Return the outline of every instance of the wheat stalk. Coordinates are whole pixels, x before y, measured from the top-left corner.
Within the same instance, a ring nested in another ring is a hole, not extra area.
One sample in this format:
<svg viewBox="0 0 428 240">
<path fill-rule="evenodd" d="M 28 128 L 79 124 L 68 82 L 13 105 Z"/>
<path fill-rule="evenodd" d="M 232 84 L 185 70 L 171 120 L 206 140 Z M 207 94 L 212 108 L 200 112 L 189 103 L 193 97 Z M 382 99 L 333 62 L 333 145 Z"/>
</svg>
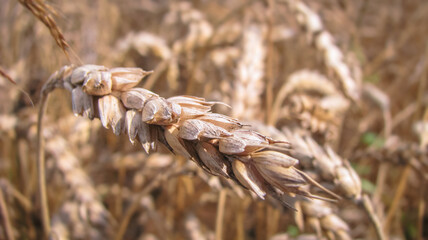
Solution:
<svg viewBox="0 0 428 240">
<path fill-rule="evenodd" d="M 9 76 L 4 69 L 0 66 L 0 76 L 1 76 L 6 79 L 13 84 L 17 85 L 16 84 L 16 82 L 12 79 L 13 78 Z"/>
<path fill-rule="evenodd" d="M 3 194 L 3 192 L 0 188 L 0 216 L 2 229 L 4 233 L 5 237 L 5 239 L 9 240 L 13 240 L 15 239 L 14 230 L 12 226 L 11 219 L 10 219 L 8 210 Z"/>
</svg>

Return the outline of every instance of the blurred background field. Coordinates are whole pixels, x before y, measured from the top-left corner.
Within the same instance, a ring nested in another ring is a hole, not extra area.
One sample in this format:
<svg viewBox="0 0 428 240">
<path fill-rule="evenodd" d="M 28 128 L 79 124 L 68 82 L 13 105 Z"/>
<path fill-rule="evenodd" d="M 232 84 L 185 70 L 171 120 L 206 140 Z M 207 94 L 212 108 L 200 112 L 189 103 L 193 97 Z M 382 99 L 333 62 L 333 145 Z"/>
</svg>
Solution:
<svg viewBox="0 0 428 240">
<path fill-rule="evenodd" d="M 49 239 L 239 239 L 375 239 L 383 234 L 386 239 L 428 239 L 427 181 L 428 177 L 428 2 L 424 0 L 381 0 L 375 1 L 315 0 L 246 0 L 181 1 L 125 0 L 33 1 L 43 7 L 62 32 L 69 46 L 69 59 L 57 44 L 47 27 L 22 4 L 30 1 L 0 0 L 0 70 L 4 73 L 0 80 L 0 239 L 43 239 L 43 232 L 37 183 L 36 148 L 36 132 L 38 105 L 42 87 L 51 74 L 67 64 L 96 64 L 108 67 L 136 67 L 155 71 L 139 85 L 164 97 L 191 95 L 228 104 L 231 108 L 221 105 L 215 107 L 214 111 L 238 118 L 258 131 L 275 139 L 285 139 L 293 145 L 302 170 L 344 198 L 336 203 L 302 200 L 291 203 L 298 211 L 286 207 L 274 200 L 261 201 L 254 195 L 231 181 L 207 174 L 195 164 L 162 148 L 156 153 L 147 156 L 139 144 L 131 145 L 126 135 L 116 136 L 108 129 L 104 129 L 99 121 L 74 116 L 71 109 L 71 95 L 62 89 L 54 91 L 49 102 L 45 123 L 47 192 L 52 230 Z"/>
</svg>

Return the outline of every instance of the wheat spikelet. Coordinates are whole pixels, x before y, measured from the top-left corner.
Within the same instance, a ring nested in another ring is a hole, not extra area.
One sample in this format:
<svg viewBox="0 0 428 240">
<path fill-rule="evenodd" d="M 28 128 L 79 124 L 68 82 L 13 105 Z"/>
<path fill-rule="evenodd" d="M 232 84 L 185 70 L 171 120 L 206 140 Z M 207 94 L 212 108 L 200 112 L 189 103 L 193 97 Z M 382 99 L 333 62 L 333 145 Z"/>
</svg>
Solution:
<svg viewBox="0 0 428 240">
<path fill-rule="evenodd" d="M 272 122 L 276 123 L 280 120 L 284 119 L 289 120 L 297 120 L 300 126 L 314 133 L 320 133 L 327 139 L 331 139 L 338 135 L 338 127 L 344 112 L 349 106 L 349 102 L 325 76 L 314 71 L 304 69 L 295 72 L 290 75 L 286 83 L 282 86 L 274 103 L 272 114 Z M 286 105 L 282 106 L 285 101 Z"/>
<path fill-rule="evenodd" d="M 361 195 L 361 181 L 357 173 L 353 169 L 347 161 L 343 159 L 334 152 L 331 147 L 327 145 L 323 147 L 316 143 L 314 139 L 309 136 L 302 136 L 294 132 L 294 133 L 285 128 L 284 132 L 287 138 L 294 143 L 295 153 L 305 166 L 311 168 L 315 168 L 321 177 L 323 179 L 327 181 L 333 181 L 341 192 L 348 198 L 353 199 L 360 199 Z"/>
<path fill-rule="evenodd" d="M 219 114 L 211 113 L 211 108 L 216 102 L 208 102 L 201 98 L 189 96 L 179 96 L 166 99 L 144 89 L 134 87 L 148 72 L 134 68 L 116 68 L 108 69 L 102 66 L 84 65 L 79 67 L 67 66 L 53 74 L 45 86 L 43 91 L 49 91 L 57 87 L 68 89 L 72 94 L 73 112 L 77 115 L 83 115 L 90 118 L 95 117 L 100 119 L 104 127 L 109 128 L 117 135 L 123 132 L 127 133 L 131 142 L 138 140 L 147 152 L 155 149 L 160 142 L 172 151 L 193 160 L 201 167 L 209 173 L 230 178 L 256 193 L 263 200 L 267 194 L 279 198 L 283 194 L 296 194 L 311 198 L 316 197 L 303 188 L 309 184 L 317 184 L 313 179 L 294 167 L 299 161 L 287 155 L 288 149 L 288 143 L 274 140 L 256 132 L 245 128 L 238 120 Z"/>
<path fill-rule="evenodd" d="M 325 97 L 320 99 L 316 97 L 303 94 L 295 94 L 290 97 L 287 104 L 281 110 L 281 114 L 279 119 L 297 121 L 298 126 L 309 131 L 319 137 L 322 137 L 323 141 L 331 142 L 338 139 L 340 130 L 340 126 L 343 116 L 342 114 L 348 105 L 343 96 L 339 95 Z"/>
<path fill-rule="evenodd" d="M 295 213 L 295 220 L 298 226 L 301 230 L 305 230 L 305 223 L 316 232 L 318 238 L 321 239 L 324 234 L 330 239 L 338 239 L 343 240 L 352 239 L 348 233 L 350 229 L 346 222 L 345 222 L 338 216 L 334 212 L 331 206 L 325 202 L 319 200 L 313 199 L 315 200 L 300 201 L 296 202 L 296 207 L 299 211 Z"/>
<path fill-rule="evenodd" d="M 286 129 L 282 132 L 275 128 L 259 124 L 255 124 L 256 128 L 262 132 L 268 134 L 269 136 L 273 135 L 277 138 L 293 142 L 294 153 L 291 155 L 301 160 L 301 164 L 306 172 L 316 169 L 314 173 L 317 179 L 323 180 L 323 182 L 333 182 L 338 185 L 339 190 L 346 193 L 342 188 L 347 185 L 339 182 L 344 180 L 334 173 L 334 168 L 341 164 L 336 158 L 331 160 L 327 159 L 321 148 L 314 141 L 310 136 L 302 136 L 296 132 L 292 132 Z M 297 225 L 302 232 L 306 232 L 311 230 L 316 232 L 316 239 L 322 239 L 327 236 L 330 239 L 352 239 L 349 234 L 350 229 L 347 223 L 338 216 L 334 210 L 332 204 L 316 199 L 297 200 L 294 204 L 297 211 L 295 213 L 295 221 Z M 317 146 L 311 146 L 315 144 Z"/>
</svg>

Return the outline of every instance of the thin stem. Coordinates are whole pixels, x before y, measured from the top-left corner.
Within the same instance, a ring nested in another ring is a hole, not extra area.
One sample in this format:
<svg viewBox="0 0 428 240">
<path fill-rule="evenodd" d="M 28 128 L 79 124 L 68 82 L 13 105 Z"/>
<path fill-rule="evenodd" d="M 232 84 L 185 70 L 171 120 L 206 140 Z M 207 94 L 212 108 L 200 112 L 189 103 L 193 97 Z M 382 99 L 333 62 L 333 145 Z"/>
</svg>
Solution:
<svg viewBox="0 0 428 240">
<path fill-rule="evenodd" d="M 416 115 L 415 113 L 414 118 L 416 121 L 418 120 L 422 117 L 424 105 L 423 103 L 423 99 L 426 92 L 425 90 L 426 88 L 427 83 L 427 79 L 426 75 L 428 66 L 426 66 L 424 69 L 422 75 L 421 73 L 421 78 L 419 82 L 417 97 L 417 104 Z M 425 57 L 428 58 L 428 40 L 426 43 L 425 53 Z M 428 65 L 428 63 L 426 63 L 427 65 Z"/>
<path fill-rule="evenodd" d="M 381 202 L 381 197 L 384 190 L 385 185 L 388 173 L 389 166 L 388 163 L 383 162 L 381 163 L 380 164 L 379 169 L 377 173 L 376 186 L 376 188 L 374 194 L 372 195 L 372 199 L 375 205 L 376 205 Z"/>
<path fill-rule="evenodd" d="M 45 113 L 47 108 L 47 104 L 49 96 L 47 92 L 46 94 L 42 94 L 41 102 L 38 115 L 37 132 L 37 160 L 38 176 L 39 196 L 41 207 L 42 220 L 44 233 L 46 237 L 50 232 L 50 224 L 48 204 L 47 200 L 45 172 L 45 154 L 43 132 L 43 117 Z"/>
<path fill-rule="evenodd" d="M 392 203 L 388 212 L 387 215 L 384 226 L 384 231 L 387 233 L 389 230 L 392 221 L 399 206 L 400 200 L 401 200 L 406 189 L 407 181 L 408 177 L 411 172 L 411 166 L 408 164 L 403 171 L 403 172 L 400 178 L 398 186 L 393 199 Z"/>
<path fill-rule="evenodd" d="M 1 66 L 0 68 L 0 76 L 4 77 L 6 79 L 12 83 L 12 84 L 16 85 L 16 83 L 6 72 Z"/>
<path fill-rule="evenodd" d="M 30 200 L 24 195 L 20 192 L 8 181 L 4 179 L 3 179 L 1 180 L 0 181 L 0 191 L 2 191 L 2 190 L 11 194 L 14 198 L 23 208 L 27 213 L 31 211 L 32 209 L 32 204 Z"/>
<path fill-rule="evenodd" d="M 424 228 L 424 223 L 423 225 L 425 212 L 426 207 L 426 203 L 424 199 L 426 192 L 425 188 L 422 188 L 420 192 L 419 198 L 418 211 L 417 227 L 418 231 L 418 235 L 417 239 L 419 240 L 423 240 L 424 238 L 423 234 Z M 421 186 L 426 186 L 427 181 L 425 179 L 422 184 Z"/>
<path fill-rule="evenodd" d="M 225 204 L 227 195 L 227 191 L 226 189 L 222 189 L 219 194 L 219 197 L 217 211 L 216 223 L 215 234 L 215 239 L 218 240 L 222 240 L 223 238 L 223 223 L 225 208 Z"/>
<path fill-rule="evenodd" d="M 0 76 L 1 76 L 9 81 L 13 84 L 17 86 L 17 83 L 8 75 L 4 69 L 0 66 Z M 25 95 L 29 100 L 32 106 L 34 107 L 34 104 L 29 94 L 20 87 L 18 85 L 17 89 Z"/>
<path fill-rule="evenodd" d="M 377 236 L 379 240 L 385 240 L 387 239 L 381 225 L 380 221 L 375 212 L 371 201 L 368 196 L 369 195 L 364 194 L 362 197 L 362 204 L 371 221 L 375 228 Z"/>
<path fill-rule="evenodd" d="M 0 188 L 0 216 L 3 229 L 7 240 L 14 240 L 13 230 L 9 216 L 8 209 L 5 202 L 3 194 L 3 192 Z"/>
<path fill-rule="evenodd" d="M 167 60 L 163 60 L 160 64 L 159 63 L 153 72 L 149 77 L 147 81 L 144 83 L 143 88 L 150 90 L 156 82 L 157 80 L 168 67 L 170 61 L 172 61 L 169 59 L 165 59 Z"/>
<path fill-rule="evenodd" d="M 275 1 L 273 0 L 268 0 L 269 9 L 268 12 L 269 13 L 268 20 L 268 25 L 267 46 L 268 44 L 266 67 L 267 71 L 266 76 L 266 90 L 265 88 L 266 94 L 266 112 L 269 113 L 272 111 L 273 99 L 273 94 L 274 72 L 274 49 L 272 37 L 273 33 L 274 19 Z M 269 125 L 272 123 L 271 114 L 266 114 L 266 121 Z"/>
</svg>

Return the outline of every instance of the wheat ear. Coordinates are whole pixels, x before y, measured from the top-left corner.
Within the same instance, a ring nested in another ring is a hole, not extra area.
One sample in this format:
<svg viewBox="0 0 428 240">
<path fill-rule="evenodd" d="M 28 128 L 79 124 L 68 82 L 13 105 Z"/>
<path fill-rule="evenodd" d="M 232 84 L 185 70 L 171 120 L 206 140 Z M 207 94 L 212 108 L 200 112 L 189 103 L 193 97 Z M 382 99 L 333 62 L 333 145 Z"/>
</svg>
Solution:
<svg viewBox="0 0 428 240">
<path fill-rule="evenodd" d="M 78 159 L 68 147 L 67 142 L 62 136 L 55 135 L 50 137 L 46 144 L 46 151 L 52 162 L 54 172 L 60 175 L 65 185 L 67 185 L 67 193 L 66 191 L 67 200 L 62 204 L 57 212 L 53 214 L 51 226 L 52 231 L 49 235 L 65 236 L 70 235 L 74 239 L 105 239 L 112 233 L 112 229 L 114 222 L 109 212 L 105 208 L 98 195 L 89 177 L 82 168 Z M 76 135 L 80 134 L 88 128 L 83 128 L 72 133 Z"/>
<path fill-rule="evenodd" d="M 350 67 L 345 63 L 343 54 L 339 47 L 335 44 L 334 38 L 324 27 L 322 22 L 319 16 L 303 2 L 298 0 L 280 0 L 280 2 L 285 2 L 293 12 L 298 22 L 306 31 L 311 43 L 315 45 L 316 49 L 323 54 L 323 58 L 328 68 L 332 70 L 336 74 L 340 81 L 346 96 L 350 98 L 351 100 L 356 101 L 360 98 L 360 88 L 359 84 L 360 80 L 353 77 Z"/>
<path fill-rule="evenodd" d="M 274 140 L 261 134 L 246 128 L 237 120 L 227 116 L 210 112 L 215 102 L 208 102 L 201 98 L 189 96 L 178 96 L 165 99 L 145 89 L 134 87 L 140 82 L 142 78 L 150 73 L 138 68 L 115 68 L 109 69 L 103 66 L 91 65 L 77 66 L 65 66 L 51 76 L 44 89 L 50 91 L 57 87 L 65 88 L 71 92 L 72 98 L 73 112 L 77 115 L 82 115 L 91 119 L 100 118 L 103 126 L 111 129 L 117 136 L 121 133 L 127 133 L 131 142 L 139 141 L 147 152 L 154 150 L 160 142 L 173 152 L 184 156 L 194 161 L 208 173 L 232 179 L 244 187 L 251 190 L 263 200 L 267 194 L 280 199 L 285 194 L 294 196 L 296 194 L 311 198 L 320 198 L 305 190 L 304 186 L 317 183 L 295 167 L 299 160 L 288 155 L 289 143 Z"/>
<path fill-rule="evenodd" d="M 295 142 L 296 152 L 293 154 L 300 157 L 305 163 L 304 164 L 318 171 L 322 179 L 329 181 L 333 181 L 338 189 L 349 199 L 353 201 L 364 209 L 368 215 L 377 233 L 378 239 L 385 240 L 385 234 L 380 226 L 380 222 L 373 209 L 372 203 L 367 195 L 362 193 L 361 180 L 356 172 L 350 165 L 348 161 L 342 158 L 334 152 L 332 148 L 328 145 L 323 147 L 317 144 L 314 139 L 309 136 L 304 137 L 285 129 L 285 134 L 289 140 Z"/>
<path fill-rule="evenodd" d="M 243 43 L 242 56 L 239 60 L 236 72 L 236 79 L 234 82 L 234 91 L 232 104 L 233 116 L 244 120 L 255 119 L 260 116 L 261 99 L 261 95 L 265 87 L 263 82 L 265 65 L 264 62 L 266 53 L 265 52 L 265 47 L 263 41 L 263 30 L 261 26 L 257 25 L 248 25 L 243 32 Z"/>
</svg>

